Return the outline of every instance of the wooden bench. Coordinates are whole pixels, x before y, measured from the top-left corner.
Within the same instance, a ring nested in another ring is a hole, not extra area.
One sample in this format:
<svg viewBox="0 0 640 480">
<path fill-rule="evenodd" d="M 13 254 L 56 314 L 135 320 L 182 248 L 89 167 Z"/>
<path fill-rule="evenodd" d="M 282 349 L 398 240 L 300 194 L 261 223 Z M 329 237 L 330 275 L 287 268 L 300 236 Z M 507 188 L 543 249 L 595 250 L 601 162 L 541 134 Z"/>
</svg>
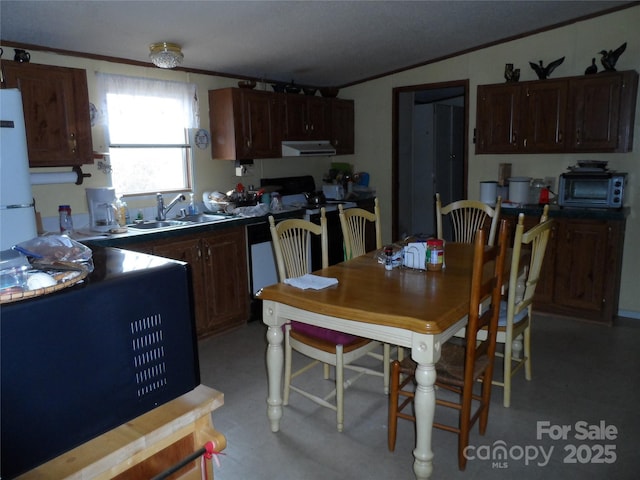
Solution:
<svg viewBox="0 0 640 480">
<path fill-rule="evenodd" d="M 26 480 L 51 479 L 134 479 L 147 480 L 163 472 L 201 448 L 209 441 L 213 441 L 215 451 L 222 451 L 226 446 L 226 440 L 223 434 L 213 429 L 212 412 L 224 404 L 224 394 L 203 385 L 199 385 L 193 390 L 79 446 L 24 474 L 17 478 Z M 201 479 L 201 462 L 199 457 L 168 478 L 173 479 Z M 205 466 L 208 471 L 209 478 L 213 478 L 211 461 L 206 461 Z M 39 446 L 46 449 L 46 441 L 42 441 Z"/>
</svg>

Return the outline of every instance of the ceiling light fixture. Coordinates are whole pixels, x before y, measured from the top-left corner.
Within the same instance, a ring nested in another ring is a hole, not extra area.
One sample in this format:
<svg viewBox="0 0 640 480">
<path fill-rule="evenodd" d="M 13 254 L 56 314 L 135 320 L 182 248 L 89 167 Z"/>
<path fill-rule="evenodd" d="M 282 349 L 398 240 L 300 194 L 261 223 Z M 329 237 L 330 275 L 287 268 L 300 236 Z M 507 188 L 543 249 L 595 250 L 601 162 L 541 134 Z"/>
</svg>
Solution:
<svg viewBox="0 0 640 480">
<path fill-rule="evenodd" d="M 149 57 L 154 65 L 160 68 L 172 69 L 182 63 L 184 56 L 179 45 L 173 43 L 163 42 L 151 44 Z"/>
</svg>

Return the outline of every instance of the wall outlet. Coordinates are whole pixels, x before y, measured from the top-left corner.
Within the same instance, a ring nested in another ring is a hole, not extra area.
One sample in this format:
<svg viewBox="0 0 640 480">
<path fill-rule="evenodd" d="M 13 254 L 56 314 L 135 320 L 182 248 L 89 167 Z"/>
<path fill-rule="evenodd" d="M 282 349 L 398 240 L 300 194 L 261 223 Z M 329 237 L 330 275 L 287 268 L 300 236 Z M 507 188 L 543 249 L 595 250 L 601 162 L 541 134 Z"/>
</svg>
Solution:
<svg viewBox="0 0 640 480">
<path fill-rule="evenodd" d="M 241 177 L 246 175 L 247 173 L 247 168 L 244 166 L 237 166 L 236 168 L 235 166 L 236 176 Z"/>
</svg>

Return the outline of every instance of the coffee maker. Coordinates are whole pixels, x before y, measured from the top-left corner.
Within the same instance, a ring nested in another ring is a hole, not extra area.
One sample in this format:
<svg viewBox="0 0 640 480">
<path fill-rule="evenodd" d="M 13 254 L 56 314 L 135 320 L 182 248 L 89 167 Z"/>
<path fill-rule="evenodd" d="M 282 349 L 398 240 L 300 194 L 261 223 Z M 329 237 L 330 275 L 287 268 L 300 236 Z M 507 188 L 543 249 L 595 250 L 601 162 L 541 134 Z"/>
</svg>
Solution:
<svg viewBox="0 0 640 480">
<path fill-rule="evenodd" d="M 92 231 L 105 232 L 118 227 L 115 212 L 116 197 L 115 188 L 111 187 L 101 187 L 97 188 L 86 188 L 86 193 L 90 219 L 90 228 Z"/>
</svg>

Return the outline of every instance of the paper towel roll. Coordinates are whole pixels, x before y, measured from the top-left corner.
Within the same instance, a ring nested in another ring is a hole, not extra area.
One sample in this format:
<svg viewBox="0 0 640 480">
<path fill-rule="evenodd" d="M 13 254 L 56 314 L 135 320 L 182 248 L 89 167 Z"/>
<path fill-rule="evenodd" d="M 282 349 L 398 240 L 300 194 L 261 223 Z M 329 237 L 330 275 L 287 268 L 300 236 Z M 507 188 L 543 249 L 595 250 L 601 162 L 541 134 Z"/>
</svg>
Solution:
<svg viewBox="0 0 640 480">
<path fill-rule="evenodd" d="M 30 181 L 32 185 L 53 184 L 72 183 L 76 183 L 78 179 L 78 176 L 76 172 L 72 171 L 73 172 L 59 172 L 37 173 L 30 173 Z"/>
<path fill-rule="evenodd" d="M 497 192 L 497 181 L 481 181 L 480 184 L 480 201 L 494 208 L 496 204 Z"/>
</svg>

